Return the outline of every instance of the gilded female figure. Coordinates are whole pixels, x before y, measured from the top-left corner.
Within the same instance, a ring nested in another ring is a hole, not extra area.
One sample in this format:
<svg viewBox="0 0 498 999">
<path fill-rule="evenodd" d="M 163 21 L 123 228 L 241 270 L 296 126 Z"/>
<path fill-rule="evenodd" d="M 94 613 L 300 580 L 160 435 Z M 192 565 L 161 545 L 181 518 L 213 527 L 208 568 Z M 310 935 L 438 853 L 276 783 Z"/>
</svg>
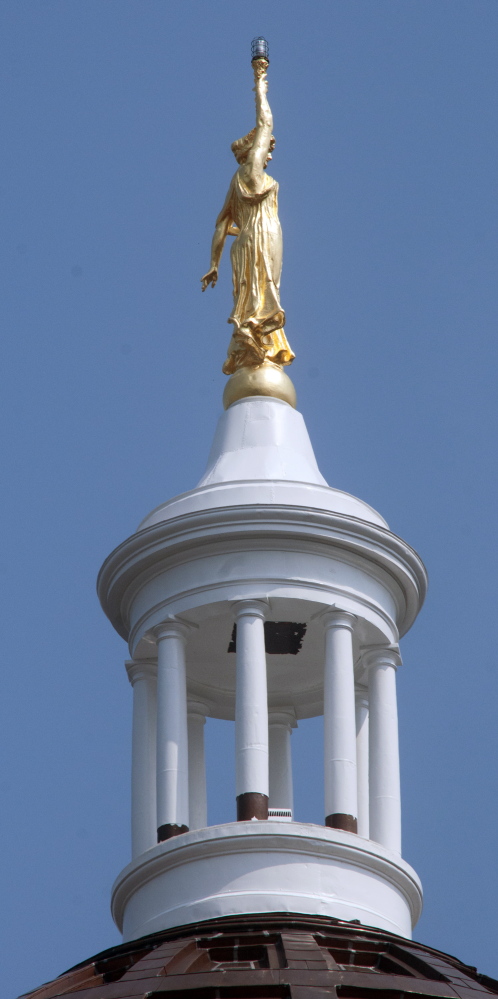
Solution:
<svg viewBox="0 0 498 999">
<path fill-rule="evenodd" d="M 233 178 L 223 207 L 217 219 L 212 244 L 210 269 L 202 278 L 202 291 L 209 285 L 215 286 L 218 276 L 218 268 L 227 235 L 236 236 L 231 249 L 234 307 L 228 320 L 234 327 L 223 371 L 228 375 L 245 366 L 253 367 L 261 365 L 265 360 L 281 366 L 290 364 L 294 356 L 284 332 L 285 314 L 280 303 L 279 291 L 282 262 L 282 236 L 278 213 L 278 183 L 264 172 L 272 156 L 275 140 L 272 134 L 273 120 L 267 97 L 267 62 L 263 59 L 253 60 L 256 100 L 256 127 L 231 146 L 239 166 Z"/>
</svg>

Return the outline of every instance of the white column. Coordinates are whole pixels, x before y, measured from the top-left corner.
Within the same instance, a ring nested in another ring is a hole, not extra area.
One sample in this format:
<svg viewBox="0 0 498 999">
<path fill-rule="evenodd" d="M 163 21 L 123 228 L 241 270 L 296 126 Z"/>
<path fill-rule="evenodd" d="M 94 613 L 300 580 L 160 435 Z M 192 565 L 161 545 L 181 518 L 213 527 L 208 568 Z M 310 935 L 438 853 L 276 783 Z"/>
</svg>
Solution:
<svg viewBox="0 0 498 999">
<path fill-rule="evenodd" d="M 139 856 L 157 843 L 156 814 L 156 724 L 157 698 L 156 694 L 157 674 L 157 666 L 155 662 L 147 661 L 127 661 L 126 666 L 128 677 L 133 688 L 132 762 L 131 813 L 132 858 Z"/>
<path fill-rule="evenodd" d="M 206 718 L 207 706 L 203 703 L 189 699 L 187 706 L 188 732 L 188 774 L 189 796 L 189 829 L 203 828 L 207 827 L 207 807 L 204 729 Z"/>
<path fill-rule="evenodd" d="M 396 691 L 396 667 L 402 663 L 398 650 L 387 648 L 368 652 L 365 660 L 369 670 L 369 746 L 370 838 L 397 853 L 401 853 L 401 816 L 398 729 Z"/>
<path fill-rule="evenodd" d="M 236 746 L 236 778 L 237 816 L 239 820 L 267 818 L 269 786 L 268 763 L 268 718 L 266 660 L 264 630 L 265 602 L 256 600 L 245 600 L 237 603 L 234 608 L 236 616 L 236 714 L 235 722 Z"/>
<path fill-rule="evenodd" d="M 352 639 L 356 619 L 354 615 L 338 610 L 331 610 L 324 615 L 325 633 L 324 708 L 325 824 L 333 828 L 339 828 L 352 832 L 357 832 L 357 792 L 354 663 Z"/>
<path fill-rule="evenodd" d="M 369 715 L 368 688 L 359 685 L 356 690 L 356 738 L 357 772 L 358 810 L 358 834 L 365 838 L 369 838 Z"/>
<path fill-rule="evenodd" d="M 269 807 L 273 809 L 283 809 L 293 811 L 293 782 L 292 771 L 291 738 L 292 728 L 296 726 L 295 716 L 292 711 L 279 710 L 270 710 L 269 715 Z"/>
<path fill-rule="evenodd" d="M 169 621 L 154 628 L 158 652 L 157 705 L 157 837 L 159 842 L 188 830 L 188 750 L 185 647 L 188 626 L 179 621 Z"/>
</svg>

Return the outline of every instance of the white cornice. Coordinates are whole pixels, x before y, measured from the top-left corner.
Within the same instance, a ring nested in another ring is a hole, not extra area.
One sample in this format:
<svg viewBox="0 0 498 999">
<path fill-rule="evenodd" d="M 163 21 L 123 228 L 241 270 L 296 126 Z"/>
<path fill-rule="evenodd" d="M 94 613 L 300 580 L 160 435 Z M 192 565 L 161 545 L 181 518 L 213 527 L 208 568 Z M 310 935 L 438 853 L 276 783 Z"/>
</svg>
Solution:
<svg viewBox="0 0 498 999">
<path fill-rule="evenodd" d="M 115 549 L 105 561 L 99 574 L 98 591 L 104 611 L 123 638 L 128 638 L 128 625 L 124 617 L 129 587 L 135 589 L 151 573 L 156 574 L 173 559 L 188 560 L 205 556 L 227 545 L 232 552 L 241 544 L 273 545 L 291 551 L 305 548 L 331 556 L 331 547 L 336 558 L 342 553 L 346 561 L 355 556 L 373 573 L 380 570 L 388 574 L 404 594 L 406 607 L 400 609 L 402 619 L 399 623 L 400 635 L 409 629 L 422 604 L 426 593 L 427 580 L 425 568 L 418 554 L 401 539 L 386 529 L 356 518 L 308 508 L 255 504 L 248 506 L 229 507 L 183 515 L 137 532 Z"/>
</svg>

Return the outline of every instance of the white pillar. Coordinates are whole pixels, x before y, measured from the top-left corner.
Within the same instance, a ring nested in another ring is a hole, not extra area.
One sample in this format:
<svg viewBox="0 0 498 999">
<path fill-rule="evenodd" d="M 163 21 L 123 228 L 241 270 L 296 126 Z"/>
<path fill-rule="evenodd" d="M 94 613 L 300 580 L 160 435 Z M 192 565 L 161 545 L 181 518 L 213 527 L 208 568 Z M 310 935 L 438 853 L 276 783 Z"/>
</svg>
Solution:
<svg viewBox="0 0 498 999">
<path fill-rule="evenodd" d="M 365 660 L 369 670 L 369 746 L 370 838 L 397 853 L 401 853 L 401 816 L 398 729 L 396 691 L 396 667 L 402 663 L 398 650 L 387 648 L 368 652 Z"/>
<path fill-rule="evenodd" d="M 173 620 L 157 626 L 154 630 L 157 641 L 158 657 L 157 702 L 157 838 L 160 842 L 187 830 L 189 821 L 188 810 L 188 749 L 185 647 L 188 625 Z"/>
<path fill-rule="evenodd" d="M 269 808 L 274 809 L 283 809 L 293 811 L 293 789 L 291 743 L 291 736 L 292 728 L 296 726 L 295 716 L 293 712 L 282 710 L 270 710 L 269 715 Z"/>
<path fill-rule="evenodd" d="M 353 832 L 357 832 L 357 792 L 354 663 L 352 639 L 356 618 L 352 614 L 335 609 L 327 612 L 324 617 L 325 631 L 324 707 L 325 825 Z"/>
<path fill-rule="evenodd" d="M 267 819 L 269 786 L 268 763 L 268 719 L 266 662 L 264 627 L 266 603 L 256 600 L 243 600 L 234 605 L 236 617 L 236 713 L 235 724 L 236 746 L 236 775 L 237 819 L 242 820 L 254 818 Z"/>
<path fill-rule="evenodd" d="M 359 685 L 356 690 L 356 738 L 357 772 L 358 810 L 358 834 L 365 838 L 369 838 L 369 715 L 368 688 Z"/>
<path fill-rule="evenodd" d="M 207 707 L 204 703 L 188 700 L 187 708 L 188 730 L 188 774 L 189 796 L 189 829 L 203 828 L 207 827 L 207 807 L 204 729 L 206 718 Z"/>
<path fill-rule="evenodd" d="M 156 697 L 157 667 L 156 662 L 146 661 L 127 661 L 126 666 L 128 677 L 133 688 L 132 762 L 131 813 L 132 858 L 139 856 L 157 843 L 156 814 Z"/>
</svg>

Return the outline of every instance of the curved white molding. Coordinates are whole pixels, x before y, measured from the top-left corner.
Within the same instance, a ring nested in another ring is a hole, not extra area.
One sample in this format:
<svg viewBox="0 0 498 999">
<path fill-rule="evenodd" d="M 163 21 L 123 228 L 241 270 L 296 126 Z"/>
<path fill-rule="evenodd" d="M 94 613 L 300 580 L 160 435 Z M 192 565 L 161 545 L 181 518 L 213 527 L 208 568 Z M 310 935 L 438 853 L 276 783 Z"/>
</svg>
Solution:
<svg viewBox="0 0 498 999">
<path fill-rule="evenodd" d="M 144 679 L 157 679 L 157 660 L 149 660 L 139 660 L 125 661 L 125 666 L 130 683 L 133 687 L 137 681 Z"/>
<path fill-rule="evenodd" d="M 342 515 L 352 516 L 388 529 L 389 526 L 383 517 L 366 502 L 346 492 L 328 486 L 290 480 L 275 480 L 254 478 L 203 486 L 181 494 L 161 504 L 147 515 L 138 526 L 138 531 L 178 516 L 211 509 L 234 506 L 249 505 L 259 502 L 268 504 L 305 506 Z"/>
<path fill-rule="evenodd" d="M 112 898 L 112 914 L 126 940 L 184 923 L 240 913 L 277 911 L 326 915 L 343 919 L 359 919 L 363 924 L 379 927 L 409 938 L 421 912 L 422 890 L 416 874 L 401 858 L 377 844 L 350 833 L 307 824 L 251 821 L 234 823 L 189 832 L 152 848 L 125 868 L 114 883 Z"/>
<path fill-rule="evenodd" d="M 251 551 L 278 550 L 296 555 L 310 553 L 340 560 L 345 564 L 361 565 L 367 574 L 380 580 L 397 606 L 397 630 L 401 636 L 412 624 L 423 602 L 427 583 L 425 568 L 418 555 L 406 543 L 386 529 L 359 519 L 309 508 L 254 504 L 254 506 L 222 508 L 184 515 L 139 531 L 120 545 L 104 562 L 98 579 L 98 592 L 104 610 L 121 636 L 128 639 L 130 631 L 129 609 L 136 593 L 149 579 L 179 564 L 191 564 L 210 555 L 237 554 L 244 549 Z M 251 596 L 265 598 L 269 593 L 263 592 L 241 593 L 240 598 Z M 219 572 L 212 584 L 219 585 Z M 314 579 L 320 587 L 322 580 Z M 228 599 L 237 599 L 238 593 Z"/>
<path fill-rule="evenodd" d="M 300 580 L 294 581 L 282 577 L 248 578 L 224 582 L 213 581 L 205 586 L 197 586 L 184 590 L 158 602 L 151 601 L 147 609 L 133 624 L 128 635 L 129 648 L 133 651 L 142 637 L 153 630 L 165 617 L 179 613 L 185 613 L 199 606 L 224 602 L 230 605 L 247 600 L 263 600 L 262 594 L 269 591 L 272 597 L 283 597 L 289 600 L 306 600 L 324 609 L 327 603 L 335 608 L 337 602 L 344 604 L 344 612 L 371 622 L 384 635 L 386 642 L 395 643 L 399 638 L 394 618 L 377 602 L 348 587 Z"/>
</svg>

